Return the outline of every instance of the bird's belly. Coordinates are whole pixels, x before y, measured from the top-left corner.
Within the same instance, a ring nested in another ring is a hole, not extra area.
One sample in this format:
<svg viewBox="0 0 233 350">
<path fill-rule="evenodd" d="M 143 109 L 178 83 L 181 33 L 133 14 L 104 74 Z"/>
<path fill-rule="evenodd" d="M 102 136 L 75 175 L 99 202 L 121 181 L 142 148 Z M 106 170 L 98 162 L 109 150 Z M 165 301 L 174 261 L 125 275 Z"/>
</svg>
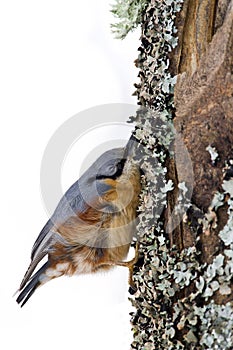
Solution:
<svg viewBox="0 0 233 350">
<path fill-rule="evenodd" d="M 74 217 L 70 219 L 69 224 L 62 225 L 59 230 L 63 237 L 70 240 L 71 245 L 68 250 L 64 245 L 58 243 L 53 253 L 53 263 L 45 273 L 48 278 L 54 278 L 62 275 L 87 274 L 95 272 L 101 269 L 108 269 L 114 266 L 114 262 L 123 261 L 127 256 L 136 224 L 135 220 L 136 212 L 135 208 L 130 205 L 120 211 L 102 216 L 102 224 L 98 226 L 96 225 L 87 225 L 82 221 L 83 225 L 80 227 L 80 221 Z M 73 233 L 68 238 L 66 233 Z M 67 230 L 69 227 L 69 232 Z"/>
</svg>

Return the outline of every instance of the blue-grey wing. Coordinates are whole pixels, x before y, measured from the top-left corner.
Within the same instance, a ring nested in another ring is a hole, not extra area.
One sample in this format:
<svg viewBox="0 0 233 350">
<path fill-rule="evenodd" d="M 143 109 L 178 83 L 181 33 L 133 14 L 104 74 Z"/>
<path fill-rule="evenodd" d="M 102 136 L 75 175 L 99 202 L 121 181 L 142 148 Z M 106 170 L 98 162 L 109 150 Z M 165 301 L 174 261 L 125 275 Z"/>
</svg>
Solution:
<svg viewBox="0 0 233 350">
<path fill-rule="evenodd" d="M 31 259 L 33 259 L 38 252 L 43 250 L 51 244 L 51 239 L 55 231 L 56 231 L 56 227 L 65 222 L 68 218 L 84 211 L 86 207 L 86 203 L 84 201 L 79 188 L 78 181 L 76 181 L 67 191 L 63 196 L 59 202 L 53 214 L 41 231 L 33 246 L 31 254 Z"/>
<path fill-rule="evenodd" d="M 20 290 L 25 286 L 38 264 L 49 252 L 53 246 L 56 242 L 65 242 L 61 235 L 57 232 L 56 227 L 60 224 L 64 223 L 68 218 L 75 215 L 79 212 L 85 210 L 86 205 L 81 195 L 81 194 L 77 180 L 68 190 L 61 199 L 58 205 L 50 219 L 47 222 L 41 231 L 36 240 L 32 248 L 31 257 L 31 262 L 28 269 L 25 274 L 20 286 Z"/>
</svg>

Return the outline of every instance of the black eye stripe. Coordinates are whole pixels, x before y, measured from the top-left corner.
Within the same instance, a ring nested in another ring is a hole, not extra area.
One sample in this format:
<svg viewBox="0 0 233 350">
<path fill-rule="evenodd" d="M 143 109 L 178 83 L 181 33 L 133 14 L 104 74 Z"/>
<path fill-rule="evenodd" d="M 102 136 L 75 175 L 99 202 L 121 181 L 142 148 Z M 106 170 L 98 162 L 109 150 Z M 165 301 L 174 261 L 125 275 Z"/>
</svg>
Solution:
<svg viewBox="0 0 233 350">
<path fill-rule="evenodd" d="M 121 161 L 117 163 L 117 170 L 114 174 L 110 176 L 111 175 L 102 175 L 100 174 L 96 176 L 96 179 L 104 179 L 109 178 L 114 180 L 118 178 L 122 174 L 123 170 L 126 160 L 127 159 L 122 159 Z"/>
</svg>

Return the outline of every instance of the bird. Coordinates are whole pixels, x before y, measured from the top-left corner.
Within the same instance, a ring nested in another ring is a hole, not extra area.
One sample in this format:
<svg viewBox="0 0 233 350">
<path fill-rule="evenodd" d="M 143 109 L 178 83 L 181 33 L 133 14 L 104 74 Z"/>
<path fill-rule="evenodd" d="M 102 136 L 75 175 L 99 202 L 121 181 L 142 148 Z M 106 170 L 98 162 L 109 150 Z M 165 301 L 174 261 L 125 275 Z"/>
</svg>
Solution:
<svg viewBox="0 0 233 350">
<path fill-rule="evenodd" d="M 140 168 L 134 160 L 128 146 L 109 150 L 103 153 L 84 173 L 65 193 L 59 202 L 54 212 L 41 231 L 32 248 L 31 255 L 31 261 L 18 290 L 19 294 L 16 301 L 22 308 L 38 287 L 53 279 L 64 275 L 69 276 L 94 273 L 103 270 L 108 270 L 115 266 L 127 266 L 130 272 L 129 283 L 132 284 L 132 269 L 138 258 L 138 243 L 136 246 L 134 258 L 129 261 L 125 261 L 133 238 L 136 224 L 139 196 L 141 189 Z M 38 264 L 45 259 L 47 259 L 39 269 Z"/>
</svg>

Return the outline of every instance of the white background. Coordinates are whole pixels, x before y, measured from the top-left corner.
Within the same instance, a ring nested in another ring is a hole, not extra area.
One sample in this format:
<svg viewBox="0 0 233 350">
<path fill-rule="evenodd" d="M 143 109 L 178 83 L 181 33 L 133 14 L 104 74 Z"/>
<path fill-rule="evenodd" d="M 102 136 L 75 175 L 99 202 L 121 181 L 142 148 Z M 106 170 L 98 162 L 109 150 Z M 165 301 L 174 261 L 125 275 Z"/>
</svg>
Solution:
<svg viewBox="0 0 233 350">
<path fill-rule="evenodd" d="M 84 109 L 102 104 L 115 102 L 136 103 L 136 99 L 130 96 L 134 90 L 133 83 L 137 81 L 137 72 L 133 62 L 137 55 L 139 30 L 123 41 L 116 40 L 111 33 L 109 23 L 113 21 L 108 0 L 71 1 L 50 0 L 26 1 L 1 1 L 0 16 L 0 86 L 1 102 L 0 106 L 1 124 L 1 247 L 0 348 L 5 350 L 18 349 L 75 349 L 128 350 L 131 338 L 128 311 L 130 304 L 127 300 L 127 272 L 122 268 L 116 268 L 113 272 L 89 277 L 81 276 L 70 278 L 59 278 L 38 289 L 22 310 L 12 296 L 18 287 L 29 262 L 31 246 L 48 218 L 41 199 L 40 188 L 40 164 L 45 147 L 55 130 L 70 117 Z M 70 171 L 76 172 L 69 161 L 69 172 L 64 164 L 64 186 L 70 185 Z M 88 150 L 81 148 L 82 156 Z"/>
</svg>

